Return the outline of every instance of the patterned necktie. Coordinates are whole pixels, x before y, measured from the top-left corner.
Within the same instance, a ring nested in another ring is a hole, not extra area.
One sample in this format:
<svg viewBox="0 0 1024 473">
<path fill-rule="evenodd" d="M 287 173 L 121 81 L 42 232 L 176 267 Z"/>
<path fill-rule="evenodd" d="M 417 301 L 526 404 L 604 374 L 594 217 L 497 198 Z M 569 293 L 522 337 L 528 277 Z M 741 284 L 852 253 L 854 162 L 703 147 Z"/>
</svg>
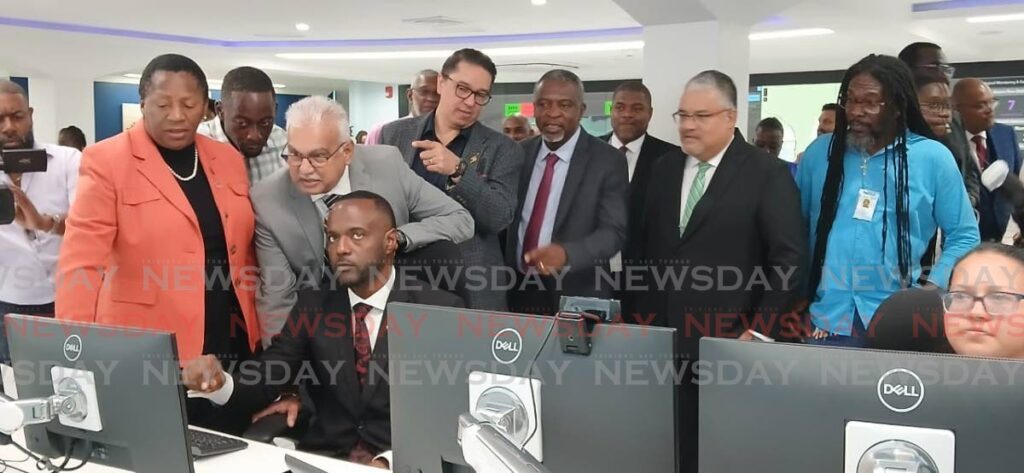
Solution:
<svg viewBox="0 0 1024 473">
<path fill-rule="evenodd" d="M 691 217 L 694 209 L 704 193 L 705 189 L 706 172 L 714 166 L 705 162 L 698 163 L 698 171 L 695 177 L 692 185 L 687 196 L 686 204 L 680 219 L 679 228 L 679 234 L 682 236 Z"/>
<path fill-rule="evenodd" d="M 353 328 L 353 341 L 355 352 L 355 367 L 361 386 L 366 384 L 370 361 L 372 353 L 368 328 L 366 323 L 366 319 L 372 307 L 363 303 L 358 303 L 353 308 L 354 325 Z"/>
<path fill-rule="evenodd" d="M 972 136 L 972 138 L 977 154 L 979 167 L 983 171 L 988 167 L 989 163 L 987 150 L 985 141 L 983 137 L 979 135 Z"/>
<path fill-rule="evenodd" d="M 329 212 L 332 205 L 338 201 L 342 196 L 337 194 L 326 194 L 321 199 L 325 205 L 328 212 Z"/>
</svg>

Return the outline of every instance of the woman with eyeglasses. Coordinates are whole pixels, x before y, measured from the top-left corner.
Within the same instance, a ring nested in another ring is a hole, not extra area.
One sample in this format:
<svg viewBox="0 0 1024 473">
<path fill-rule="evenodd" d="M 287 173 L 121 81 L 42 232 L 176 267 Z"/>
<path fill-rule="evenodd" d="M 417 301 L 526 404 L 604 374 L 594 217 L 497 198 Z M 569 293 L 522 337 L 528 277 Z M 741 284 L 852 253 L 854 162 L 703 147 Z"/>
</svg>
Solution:
<svg viewBox="0 0 1024 473">
<path fill-rule="evenodd" d="M 993 243 L 985 243 L 969 253 L 957 263 L 953 271 L 948 292 L 943 295 L 943 305 L 946 311 L 945 320 L 946 337 L 957 354 L 972 356 L 1024 359 L 1024 255 L 1024 249 Z"/>
<path fill-rule="evenodd" d="M 255 309 L 256 266 L 253 245 L 254 223 L 247 173 L 242 156 L 232 147 L 195 134 L 207 107 L 208 85 L 202 69 L 188 57 L 171 54 L 155 57 L 144 70 L 138 87 L 143 118 L 130 129 L 84 150 L 76 201 L 70 210 L 59 266 L 56 312 L 59 319 L 170 331 L 175 334 L 182 363 L 207 353 L 227 361 L 250 358 L 260 335 Z"/>
</svg>

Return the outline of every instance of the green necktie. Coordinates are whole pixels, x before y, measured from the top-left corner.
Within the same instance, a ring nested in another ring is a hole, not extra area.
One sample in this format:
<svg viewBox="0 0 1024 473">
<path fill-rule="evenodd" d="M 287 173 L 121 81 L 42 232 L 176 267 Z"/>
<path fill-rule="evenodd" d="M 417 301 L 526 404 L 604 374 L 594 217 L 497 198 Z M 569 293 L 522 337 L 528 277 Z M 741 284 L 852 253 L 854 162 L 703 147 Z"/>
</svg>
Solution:
<svg viewBox="0 0 1024 473">
<path fill-rule="evenodd" d="M 698 163 L 698 171 L 695 177 L 692 185 L 687 196 L 686 204 L 680 219 L 679 230 L 681 236 L 682 236 L 691 217 L 694 209 L 704 193 L 705 189 L 706 172 L 714 166 L 705 162 Z"/>
</svg>

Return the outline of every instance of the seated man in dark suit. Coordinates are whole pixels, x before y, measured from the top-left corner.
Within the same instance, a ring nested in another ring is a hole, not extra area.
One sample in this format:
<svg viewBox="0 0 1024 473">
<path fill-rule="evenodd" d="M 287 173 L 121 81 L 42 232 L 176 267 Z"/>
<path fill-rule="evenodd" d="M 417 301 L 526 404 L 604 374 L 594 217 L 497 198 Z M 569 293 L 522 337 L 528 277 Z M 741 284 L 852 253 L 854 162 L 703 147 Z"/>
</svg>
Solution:
<svg viewBox="0 0 1024 473">
<path fill-rule="evenodd" d="M 284 393 L 296 384 L 300 375 L 317 414 L 299 442 L 299 449 L 318 452 L 360 463 L 387 468 L 389 464 L 391 439 L 388 373 L 388 325 L 402 322 L 384 319 L 385 304 L 392 302 L 409 302 L 430 305 L 463 307 L 462 301 L 453 295 L 429 289 L 425 283 L 408 289 L 397 286 L 393 260 L 398 246 L 395 219 L 390 206 L 382 196 L 365 191 L 355 191 L 341 197 L 330 207 L 325 225 L 328 256 L 333 273 L 333 280 L 319 289 L 302 291 L 288 322 L 269 348 L 248 366 L 241 366 L 233 377 L 226 374 L 216 358 L 208 356 L 196 360 L 185 367 L 183 377 L 185 385 L 225 409 L 258 418 L 277 413 L 287 414 L 289 426 L 293 426 L 302 402 Z"/>
<path fill-rule="evenodd" d="M 1000 241 L 1006 231 L 1012 211 L 1012 205 L 1003 196 L 993 192 L 999 185 L 990 185 L 994 182 L 1001 183 L 1007 173 L 1018 175 L 1021 168 L 1021 160 L 1019 150 L 1019 140 L 1012 126 L 995 122 L 995 111 L 999 104 L 989 86 L 979 79 L 973 78 L 965 78 L 956 83 L 953 93 L 954 101 L 963 123 L 970 155 L 982 173 L 980 193 L 977 206 L 979 217 L 979 228 L 982 241 Z M 998 165 L 988 172 L 991 165 L 1001 161 L 1006 165 Z M 999 172 L 1002 176 L 993 176 Z"/>
</svg>

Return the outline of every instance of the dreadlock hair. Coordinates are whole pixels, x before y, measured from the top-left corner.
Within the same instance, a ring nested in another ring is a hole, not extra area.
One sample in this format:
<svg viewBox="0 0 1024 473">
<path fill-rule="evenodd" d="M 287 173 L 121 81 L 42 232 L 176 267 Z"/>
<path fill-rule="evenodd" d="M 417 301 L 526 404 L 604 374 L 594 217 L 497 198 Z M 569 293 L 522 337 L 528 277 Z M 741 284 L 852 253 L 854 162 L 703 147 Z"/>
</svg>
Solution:
<svg viewBox="0 0 1024 473">
<path fill-rule="evenodd" d="M 871 54 L 855 64 L 845 73 L 837 100 L 837 104 L 845 104 L 851 80 L 862 74 L 868 74 L 882 85 L 885 106 L 881 112 L 893 115 L 895 124 L 895 141 L 884 149 L 884 205 L 882 233 L 883 264 L 889 227 L 888 210 L 889 165 L 892 160 L 895 176 L 896 244 L 901 287 L 906 287 L 910 281 L 911 263 L 907 142 L 906 137 L 908 130 L 919 135 L 935 139 L 920 109 L 911 72 L 905 64 L 895 57 Z M 821 210 L 816 226 L 816 239 L 813 243 L 810 285 L 808 287 L 812 300 L 821 281 L 828 239 L 836 217 L 844 179 L 844 159 L 848 144 L 848 120 L 845 113 L 837 113 L 835 131 L 832 137 L 828 153 L 828 166 L 820 203 Z"/>
</svg>

